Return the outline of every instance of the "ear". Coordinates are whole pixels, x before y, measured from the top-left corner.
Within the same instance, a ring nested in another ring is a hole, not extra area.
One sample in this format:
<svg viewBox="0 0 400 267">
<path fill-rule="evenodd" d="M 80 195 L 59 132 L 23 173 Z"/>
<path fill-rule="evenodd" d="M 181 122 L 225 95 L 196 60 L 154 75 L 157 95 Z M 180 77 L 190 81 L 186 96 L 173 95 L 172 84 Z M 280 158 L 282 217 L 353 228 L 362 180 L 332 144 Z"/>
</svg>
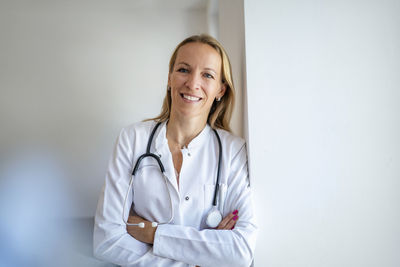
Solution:
<svg viewBox="0 0 400 267">
<path fill-rule="evenodd" d="M 220 91 L 217 95 L 217 98 L 222 98 L 224 95 L 226 91 L 226 83 L 222 83 L 221 86 Z"/>
</svg>

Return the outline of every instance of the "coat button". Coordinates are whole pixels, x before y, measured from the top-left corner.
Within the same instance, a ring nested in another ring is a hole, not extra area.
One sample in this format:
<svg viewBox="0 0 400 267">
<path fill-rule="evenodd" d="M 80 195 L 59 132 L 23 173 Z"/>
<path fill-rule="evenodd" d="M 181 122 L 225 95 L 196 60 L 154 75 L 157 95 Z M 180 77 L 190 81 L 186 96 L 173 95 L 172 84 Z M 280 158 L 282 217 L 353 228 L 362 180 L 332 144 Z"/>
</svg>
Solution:
<svg viewBox="0 0 400 267">
<path fill-rule="evenodd" d="M 187 154 L 190 158 L 191 154 L 190 153 Z"/>
<path fill-rule="evenodd" d="M 189 200 L 189 196 L 186 196 L 185 199 L 187 202 Z"/>
</svg>

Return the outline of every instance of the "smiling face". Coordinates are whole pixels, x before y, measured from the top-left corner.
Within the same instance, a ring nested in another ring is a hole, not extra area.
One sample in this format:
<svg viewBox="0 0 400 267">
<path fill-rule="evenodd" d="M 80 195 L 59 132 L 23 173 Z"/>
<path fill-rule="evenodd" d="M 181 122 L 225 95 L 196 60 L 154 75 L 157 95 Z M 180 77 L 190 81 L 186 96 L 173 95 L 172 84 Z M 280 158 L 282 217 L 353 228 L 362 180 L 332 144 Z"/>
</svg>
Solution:
<svg viewBox="0 0 400 267">
<path fill-rule="evenodd" d="M 177 116 L 183 118 L 197 118 L 201 120 L 207 121 L 208 115 L 212 105 L 216 98 L 222 97 L 225 92 L 225 86 L 222 82 L 221 73 L 221 57 L 217 51 L 212 47 L 206 44 L 196 42 L 192 42 L 184 45 L 179 48 L 173 68 L 168 78 L 168 84 L 171 89 L 171 116 Z"/>
</svg>

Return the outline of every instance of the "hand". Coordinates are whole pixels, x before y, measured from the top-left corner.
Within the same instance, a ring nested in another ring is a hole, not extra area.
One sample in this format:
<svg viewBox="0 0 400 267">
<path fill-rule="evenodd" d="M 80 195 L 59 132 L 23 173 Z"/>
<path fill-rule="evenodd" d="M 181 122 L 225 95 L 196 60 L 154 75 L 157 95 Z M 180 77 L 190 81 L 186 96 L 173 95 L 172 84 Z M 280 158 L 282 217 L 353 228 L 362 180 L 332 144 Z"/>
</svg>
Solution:
<svg viewBox="0 0 400 267">
<path fill-rule="evenodd" d="M 235 210 L 235 211 L 227 215 L 219 224 L 215 229 L 220 230 L 230 230 L 234 229 L 234 227 L 238 219 L 238 210 Z"/>
<path fill-rule="evenodd" d="M 128 223 L 135 223 L 135 224 L 143 222 L 146 226 L 143 228 L 138 227 L 140 226 L 132 226 L 128 225 L 126 226 L 127 230 L 128 233 L 137 240 L 145 243 L 152 244 L 153 244 L 154 240 L 154 238 L 157 227 L 152 227 L 152 222 L 146 220 L 139 216 L 135 215 L 130 215 L 128 218 Z"/>
<path fill-rule="evenodd" d="M 226 216 L 219 224 L 215 229 L 220 230 L 230 230 L 234 229 L 234 227 L 238 219 L 238 210 L 236 210 Z M 199 267 L 197 264 L 196 267 Z"/>
</svg>

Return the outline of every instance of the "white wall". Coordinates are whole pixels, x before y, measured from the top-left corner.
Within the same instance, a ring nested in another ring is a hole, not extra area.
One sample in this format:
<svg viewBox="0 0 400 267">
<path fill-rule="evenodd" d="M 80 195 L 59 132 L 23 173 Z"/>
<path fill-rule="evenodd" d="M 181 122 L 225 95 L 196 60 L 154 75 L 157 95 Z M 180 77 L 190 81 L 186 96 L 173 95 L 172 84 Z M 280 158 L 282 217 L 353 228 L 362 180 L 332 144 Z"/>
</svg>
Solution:
<svg viewBox="0 0 400 267">
<path fill-rule="evenodd" d="M 260 228 L 260 233 L 254 266 L 386 266 L 400 266 L 400 261 L 400 141 L 400 15 L 400 3 L 394 0 L 344 1 L 318 1 L 314 0 L 298 1 L 267 1 L 245 0 L 245 19 L 250 167 Z"/>
<path fill-rule="evenodd" d="M 244 73 L 245 69 L 244 32 L 244 19 L 243 0 L 218 0 L 218 7 L 219 13 L 218 20 L 219 34 L 218 36 L 219 40 L 223 45 L 230 58 L 232 68 L 232 72 L 236 93 L 236 100 L 231 123 L 233 133 L 243 137 L 245 133 L 244 132 L 243 118 L 244 112 L 244 92 L 245 88 Z"/>
<path fill-rule="evenodd" d="M 0 2 L 0 84 L 1 88 L 0 107 L 1 136 L 0 140 L 1 158 L 12 158 L 11 151 L 18 154 L 13 157 L 21 167 L 40 155 L 49 160 L 47 168 L 54 167 L 54 161 L 60 162 L 58 169 L 67 180 L 62 181 L 72 205 L 64 216 L 93 216 L 113 144 L 121 128 L 131 123 L 154 116 L 159 113 L 166 88 L 169 58 L 176 45 L 189 35 L 207 32 L 207 18 L 205 1 L 113 1 L 10 1 Z"/>
</svg>

